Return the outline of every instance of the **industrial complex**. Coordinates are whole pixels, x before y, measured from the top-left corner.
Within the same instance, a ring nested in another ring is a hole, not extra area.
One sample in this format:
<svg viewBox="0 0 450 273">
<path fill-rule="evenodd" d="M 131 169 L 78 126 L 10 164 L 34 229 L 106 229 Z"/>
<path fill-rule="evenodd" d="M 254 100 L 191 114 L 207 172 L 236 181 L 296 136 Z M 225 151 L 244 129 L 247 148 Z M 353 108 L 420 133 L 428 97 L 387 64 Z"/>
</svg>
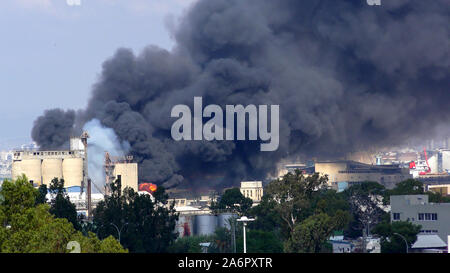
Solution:
<svg viewBox="0 0 450 273">
<path fill-rule="evenodd" d="M 84 145 L 86 142 L 86 138 L 71 138 L 70 143 L 70 149 L 65 151 L 38 151 L 34 150 L 28 151 L 14 151 L 12 165 L 12 178 L 14 179 L 24 174 L 25 174 L 31 183 L 36 186 L 43 184 L 49 185 L 52 179 L 56 178 L 65 180 L 65 187 L 83 187 L 87 181 L 87 151 Z"/>
<path fill-rule="evenodd" d="M 34 186 L 49 185 L 54 178 L 63 179 L 70 200 L 74 203 L 79 214 L 90 216 L 92 209 L 110 193 L 110 184 L 118 178 L 121 182 L 121 189 L 128 187 L 137 192 L 151 194 L 156 190 L 157 185 L 146 182 L 140 182 L 138 176 L 138 163 L 133 162 L 133 157 L 129 155 L 119 157 L 110 155 L 108 151 L 104 152 L 103 181 L 92 181 L 89 176 L 88 140 L 89 134 L 85 131 L 80 137 L 71 137 L 68 150 L 40 150 L 35 147 L 19 149 L 1 154 L 4 176 L 14 179 L 24 174 Z M 351 160 L 319 161 L 315 160 L 304 163 L 288 163 L 281 166 L 278 177 L 298 169 L 306 176 L 316 173 L 328 177 L 328 186 L 340 192 L 351 186 L 369 181 L 377 182 L 389 189 L 394 188 L 397 183 L 412 178 L 422 181 L 430 191 L 438 192 L 447 196 L 450 192 L 450 150 L 441 148 L 430 151 L 416 152 L 412 151 L 379 153 L 372 156 L 361 157 L 363 162 Z M 168 192 L 171 201 L 175 203 L 175 209 L 180 214 L 175 228 L 180 237 L 192 235 L 212 235 L 218 227 L 231 228 L 229 219 L 236 218 L 237 214 L 227 212 L 215 214 L 210 210 L 211 203 L 217 201 L 218 195 L 211 191 L 196 195 L 188 190 L 173 189 Z M 414 198 L 415 205 L 403 197 L 391 200 L 393 221 L 408 219 L 421 222 L 420 213 L 430 210 L 439 210 L 439 221 L 423 222 L 427 224 L 440 224 L 436 226 L 424 226 L 423 235 L 437 234 L 443 241 L 448 228 L 444 227 L 447 207 L 429 203 L 426 196 Z M 240 192 L 253 201 L 253 205 L 259 204 L 264 194 L 264 184 L 268 181 L 241 181 Z M 347 249 L 342 244 L 342 240 L 335 242 L 337 249 Z"/>
<path fill-rule="evenodd" d="M 71 200 L 76 206 L 79 213 L 89 217 L 92 210 L 98 202 L 104 199 L 104 196 L 110 194 L 110 183 L 120 178 L 122 189 L 129 187 L 138 192 L 138 168 L 137 163 L 131 162 L 132 157 L 120 158 L 116 158 L 110 157 L 108 152 L 105 153 L 105 160 L 104 171 L 105 181 L 92 181 L 89 176 L 88 171 L 88 140 L 89 136 L 86 131 L 79 137 L 71 137 L 69 150 L 59 150 L 45 151 L 33 149 L 34 150 L 21 150 L 13 151 L 11 174 L 12 180 L 25 174 L 31 184 L 38 188 L 41 184 L 49 185 L 54 178 L 63 179 L 65 187 Z"/>
</svg>

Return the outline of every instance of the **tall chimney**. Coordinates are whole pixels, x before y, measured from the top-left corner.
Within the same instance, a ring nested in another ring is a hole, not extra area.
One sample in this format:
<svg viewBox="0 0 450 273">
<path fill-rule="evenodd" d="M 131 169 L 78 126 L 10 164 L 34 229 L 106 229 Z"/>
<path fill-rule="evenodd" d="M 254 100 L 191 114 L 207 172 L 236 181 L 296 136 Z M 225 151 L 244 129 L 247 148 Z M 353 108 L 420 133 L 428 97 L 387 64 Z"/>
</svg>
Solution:
<svg viewBox="0 0 450 273">
<path fill-rule="evenodd" d="M 91 210 L 91 191 L 90 182 L 91 182 L 88 177 L 88 145 L 87 140 L 89 137 L 89 135 L 85 130 L 80 137 L 84 147 L 84 155 L 83 170 L 84 174 L 83 179 L 83 183 L 82 188 L 87 187 L 87 205 L 86 203 L 88 214 L 88 218 L 92 217 L 91 216 L 90 214 Z"/>
</svg>

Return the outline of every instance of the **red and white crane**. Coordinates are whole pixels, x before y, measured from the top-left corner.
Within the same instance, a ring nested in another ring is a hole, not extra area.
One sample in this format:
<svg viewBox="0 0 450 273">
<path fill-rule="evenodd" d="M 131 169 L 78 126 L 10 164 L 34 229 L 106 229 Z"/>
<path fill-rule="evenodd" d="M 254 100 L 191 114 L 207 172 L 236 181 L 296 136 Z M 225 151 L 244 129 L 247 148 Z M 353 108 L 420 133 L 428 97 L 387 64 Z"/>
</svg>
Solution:
<svg viewBox="0 0 450 273">
<path fill-rule="evenodd" d="M 419 175 L 426 175 L 430 173 L 431 173 L 431 169 L 428 162 L 428 158 L 427 155 L 426 150 L 424 147 L 424 152 L 426 164 L 427 164 L 427 168 L 426 170 L 419 173 Z"/>
</svg>

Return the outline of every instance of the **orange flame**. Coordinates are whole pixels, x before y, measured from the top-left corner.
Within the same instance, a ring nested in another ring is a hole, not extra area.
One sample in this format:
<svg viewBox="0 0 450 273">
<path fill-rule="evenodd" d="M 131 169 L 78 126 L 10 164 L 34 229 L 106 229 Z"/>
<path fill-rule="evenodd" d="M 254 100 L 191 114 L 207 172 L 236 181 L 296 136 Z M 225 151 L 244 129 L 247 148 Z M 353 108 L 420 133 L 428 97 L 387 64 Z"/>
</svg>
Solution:
<svg viewBox="0 0 450 273">
<path fill-rule="evenodd" d="M 152 193 L 156 191 L 157 189 L 157 185 L 152 183 L 140 183 L 138 188 L 140 192 L 141 191 L 146 191 L 150 193 Z"/>
</svg>

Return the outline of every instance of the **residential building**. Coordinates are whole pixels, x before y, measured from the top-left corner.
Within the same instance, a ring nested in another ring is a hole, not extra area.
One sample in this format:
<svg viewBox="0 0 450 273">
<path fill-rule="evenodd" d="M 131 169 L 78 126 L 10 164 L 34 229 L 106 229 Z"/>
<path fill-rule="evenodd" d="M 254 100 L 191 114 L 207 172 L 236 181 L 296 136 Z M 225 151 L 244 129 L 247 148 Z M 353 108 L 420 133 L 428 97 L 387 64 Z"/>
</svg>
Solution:
<svg viewBox="0 0 450 273">
<path fill-rule="evenodd" d="M 420 234 L 434 234 L 439 236 L 441 240 L 446 241 L 449 234 L 450 236 L 450 203 L 429 203 L 428 195 L 397 195 L 390 197 L 391 211 L 391 221 L 408 221 L 417 225 L 421 225 L 421 230 Z"/>
</svg>

